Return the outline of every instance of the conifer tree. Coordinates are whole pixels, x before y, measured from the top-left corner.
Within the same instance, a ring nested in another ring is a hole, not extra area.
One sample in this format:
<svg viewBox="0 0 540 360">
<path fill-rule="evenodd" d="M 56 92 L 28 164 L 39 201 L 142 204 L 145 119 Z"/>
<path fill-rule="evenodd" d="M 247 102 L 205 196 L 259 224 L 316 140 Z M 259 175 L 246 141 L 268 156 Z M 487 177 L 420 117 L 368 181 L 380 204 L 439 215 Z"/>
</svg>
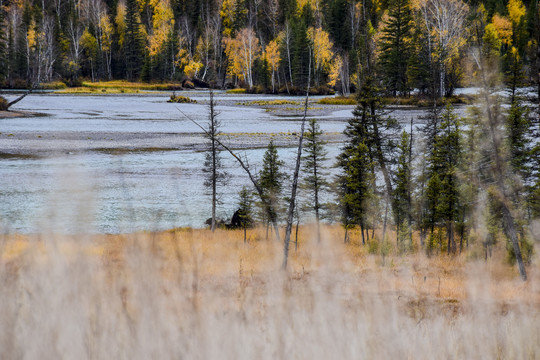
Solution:
<svg viewBox="0 0 540 360">
<path fill-rule="evenodd" d="M 397 0 L 390 3 L 387 21 L 385 19 L 381 37 L 382 38 L 380 62 L 383 70 L 383 80 L 386 85 L 386 90 L 394 95 L 399 94 L 403 96 L 407 94 L 409 89 L 408 78 L 408 70 L 411 47 L 412 25 L 412 18 L 410 4 L 410 0 Z"/>
<path fill-rule="evenodd" d="M 273 140 L 271 140 L 263 157 L 263 167 L 259 174 L 259 184 L 262 190 L 266 205 L 263 204 L 264 208 L 262 209 L 267 221 L 267 230 L 269 223 L 277 222 L 277 211 L 285 177 L 285 175 L 280 168 L 283 166 L 283 162 L 279 159 L 276 146 L 274 145 Z"/>
<path fill-rule="evenodd" d="M 221 124 L 215 108 L 216 105 L 213 91 L 210 90 L 208 127 L 205 133 L 208 143 L 208 149 L 206 153 L 203 171 L 207 174 L 205 182 L 205 186 L 210 188 L 212 208 L 211 225 L 211 230 L 214 231 L 216 226 L 216 209 L 219 201 L 218 190 L 218 186 L 223 184 L 226 180 L 227 174 L 223 169 L 220 154 L 221 147 L 218 142 L 218 139 L 221 134 L 220 128 Z"/>
<path fill-rule="evenodd" d="M 127 0 L 126 3 L 125 29 L 124 42 L 124 50 L 126 58 L 126 66 L 127 78 L 130 80 L 137 80 L 141 74 L 141 71 L 145 56 L 144 52 L 145 42 L 144 36 L 141 32 L 141 26 L 138 2 L 137 0 Z"/>
<path fill-rule="evenodd" d="M 366 222 L 367 216 L 368 202 L 371 192 L 374 179 L 371 171 L 372 166 L 368 147 L 362 142 L 357 139 L 351 139 L 343 151 L 338 159 L 338 165 L 341 169 L 341 173 L 338 177 L 338 190 L 340 199 L 342 218 L 342 223 L 346 229 L 345 242 L 348 241 L 347 233 L 348 229 L 356 225 L 360 226 L 362 241 L 365 245 L 365 240 L 364 229 L 367 233 Z"/>
<path fill-rule="evenodd" d="M 430 195 L 431 209 L 433 209 L 433 219 L 432 228 L 437 221 L 441 221 L 442 225 L 446 226 L 448 244 L 447 245 L 447 252 L 456 253 L 455 232 L 455 228 L 459 207 L 459 191 L 457 173 L 461 157 L 461 150 L 459 121 L 449 104 L 443 114 L 440 128 L 440 132 L 435 139 L 430 161 L 430 171 L 432 179 L 428 182 L 428 192 Z"/>
<path fill-rule="evenodd" d="M 399 154 L 397 167 L 395 175 L 395 182 L 396 186 L 393 199 L 393 210 L 395 214 L 397 234 L 398 248 L 402 248 L 402 244 L 405 236 L 412 234 L 411 223 L 411 206 L 411 190 L 412 184 L 410 164 L 411 164 L 411 137 L 406 131 L 402 131 L 401 140 L 398 146 L 398 154 Z M 410 236 L 410 240 L 412 243 L 412 236 Z"/>
<path fill-rule="evenodd" d="M 321 138 L 323 133 L 320 128 L 316 119 L 310 119 L 305 137 L 305 143 L 304 147 L 305 155 L 303 156 L 304 164 L 304 169 L 306 176 L 304 179 L 304 186 L 310 193 L 312 197 L 311 207 L 315 214 L 317 229 L 317 238 L 320 243 L 320 222 L 322 205 L 321 202 L 321 194 L 328 186 L 327 178 L 328 174 L 324 167 L 324 161 L 327 160 L 327 152 L 324 147 L 325 143 Z"/>
<path fill-rule="evenodd" d="M 248 242 L 247 241 L 247 228 L 251 226 L 253 222 L 252 213 L 252 202 L 253 202 L 250 191 L 244 186 L 239 193 L 238 214 L 240 222 L 242 228 L 244 233 L 244 243 Z"/>
</svg>

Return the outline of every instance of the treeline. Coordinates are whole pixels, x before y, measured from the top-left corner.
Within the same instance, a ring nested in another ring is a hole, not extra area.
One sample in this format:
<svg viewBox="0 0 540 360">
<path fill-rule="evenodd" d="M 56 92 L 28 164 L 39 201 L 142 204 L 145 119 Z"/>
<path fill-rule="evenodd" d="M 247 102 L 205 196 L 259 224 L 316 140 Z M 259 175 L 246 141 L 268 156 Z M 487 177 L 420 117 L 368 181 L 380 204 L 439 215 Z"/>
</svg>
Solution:
<svg viewBox="0 0 540 360">
<path fill-rule="evenodd" d="M 367 77 L 375 78 L 388 95 L 409 95 L 414 88 L 426 96 L 450 96 L 457 86 L 470 85 L 472 80 L 463 76 L 473 60 L 470 54 L 487 41 L 502 61 L 503 73 L 512 75 L 520 63 L 520 83 L 538 83 L 540 23 L 538 1 L 506 0 L 467 1 L 450 0 L 154 0 L 0 0 L 0 81 L 7 87 L 30 86 L 59 79 L 71 85 L 77 85 L 82 78 L 93 80 L 127 79 L 133 81 L 157 82 L 196 79 L 219 87 L 238 86 L 264 91 L 296 93 L 305 88 L 310 68 L 313 88 L 323 92 L 332 87 L 347 96 L 351 90 L 359 89 Z"/>
</svg>

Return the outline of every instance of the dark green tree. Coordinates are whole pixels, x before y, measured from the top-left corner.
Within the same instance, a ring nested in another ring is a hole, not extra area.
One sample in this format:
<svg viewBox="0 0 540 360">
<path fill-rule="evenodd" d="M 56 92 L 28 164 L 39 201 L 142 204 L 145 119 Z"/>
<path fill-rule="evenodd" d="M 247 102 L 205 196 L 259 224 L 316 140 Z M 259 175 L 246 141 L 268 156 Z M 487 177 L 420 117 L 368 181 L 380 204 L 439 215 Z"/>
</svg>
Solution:
<svg viewBox="0 0 540 360">
<path fill-rule="evenodd" d="M 397 234 L 398 249 L 403 249 L 402 245 L 405 237 L 409 237 L 410 242 L 409 246 L 412 246 L 412 215 L 411 192 L 412 187 L 411 170 L 411 136 L 406 131 L 402 131 L 401 140 L 398 146 L 398 162 L 394 181 L 396 185 L 394 192 L 393 203 L 393 210 L 395 214 Z"/>
<path fill-rule="evenodd" d="M 357 138 L 355 141 L 350 141 L 338 158 L 338 165 L 341 169 L 341 173 L 337 178 L 339 196 L 341 207 L 341 213 L 342 223 L 345 228 L 345 242 L 348 242 L 348 230 L 355 226 L 360 226 L 362 242 L 365 245 L 365 236 L 364 229 L 367 233 L 366 223 L 368 204 L 369 199 L 372 194 L 373 184 L 372 164 L 368 147 L 362 142 L 357 143 L 353 148 L 352 142 L 356 143 Z"/>
<path fill-rule="evenodd" d="M 243 230 L 244 234 L 244 243 L 248 242 L 247 241 L 247 228 L 251 227 L 253 223 L 253 216 L 252 212 L 253 200 L 250 191 L 244 186 L 239 193 L 238 214 L 241 226 Z"/>
<path fill-rule="evenodd" d="M 449 104 L 443 113 L 440 128 L 440 132 L 435 139 L 430 162 L 430 172 L 435 178 L 428 183 L 428 192 L 430 195 L 431 208 L 434 212 L 433 217 L 434 223 L 438 221 L 446 227 L 447 237 L 447 249 L 448 253 L 455 253 L 457 249 L 455 239 L 455 225 L 458 220 L 458 212 L 460 205 L 458 174 L 458 168 L 460 164 L 462 150 L 461 149 L 461 134 L 459 120 Z"/>
<path fill-rule="evenodd" d="M 303 186 L 307 189 L 311 196 L 312 202 L 310 201 L 311 207 L 315 214 L 317 229 L 317 239 L 320 243 L 320 222 L 322 206 L 321 201 L 321 193 L 329 187 L 327 182 L 328 172 L 325 170 L 324 163 L 327 159 L 327 152 L 325 149 L 325 142 L 322 138 L 323 133 L 320 129 L 317 120 L 313 118 L 309 122 L 307 131 L 305 135 L 305 143 L 304 147 L 305 155 L 303 156 L 305 177 Z"/>
<path fill-rule="evenodd" d="M 278 156 L 277 149 L 272 140 L 271 140 L 265 153 L 263 159 L 263 167 L 259 174 L 259 184 L 263 192 L 263 196 L 265 200 L 263 204 L 263 213 L 266 218 L 267 228 L 268 230 L 269 223 L 275 223 L 277 220 L 277 211 L 279 206 L 279 202 L 282 191 L 285 175 L 281 170 L 283 163 Z"/>
<path fill-rule="evenodd" d="M 388 14 L 388 18 L 384 21 L 384 25 L 381 36 L 381 49 L 380 62 L 383 72 L 383 81 L 386 86 L 386 90 L 394 96 L 397 94 L 404 96 L 409 92 L 408 71 L 409 62 L 411 54 L 412 24 L 412 17 L 410 4 L 410 0 L 395 0 L 390 3 Z"/>
<path fill-rule="evenodd" d="M 144 36 L 140 29 L 141 25 L 138 3 L 137 0 L 127 0 L 126 3 L 125 31 L 124 48 L 126 59 L 126 75 L 129 80 L 137 80 L 141 74 L 141 70 L 144 62 L 145 56 L 144 50 L 145 46 L 145 41 Z"/>
<path fill-rule="evenodd" d="M 355 148 L 359 143 L 363 143 L 367 146 L 370 158 L 373 162 L 373 171 L 378 170 L 381 172 L 385 187 L 386 196 L 391 199 L 393 195 L 393 187 L 391 170 L 390 166 L 396 149 L 395 139 L 399 137 L 399 132 L 400 126 L 395 119 L 388 115 L 385 111 L 380 92 L 372 78 L 368 76 L 357 95 L 357 102 L 358 104 L 353 112 L 353 118 L 349 121 L 344 133 L 352 141 L 345 147 L 349 147 Z"/>
<path fill-rule="evenodd" d="M 208 149 L 205 156 L 205 160 L 203 170 L 206 173 L 205 186 L 210 189 L 212 200 L 211 230 L 214 231 L 216 226 L 216 209 L 219 202 L 218 186 L 224 183 L 227 178 L 227 173 L 224 171 L 220 155 L 221 147 L 219 144 L 219 140 L 221 123 L 215 108 L 216 105 L 213 91 L 210 89 L 209 110 L 209 115 L 207 128 L 205 135 L 208 140 Z"/>
</svg>

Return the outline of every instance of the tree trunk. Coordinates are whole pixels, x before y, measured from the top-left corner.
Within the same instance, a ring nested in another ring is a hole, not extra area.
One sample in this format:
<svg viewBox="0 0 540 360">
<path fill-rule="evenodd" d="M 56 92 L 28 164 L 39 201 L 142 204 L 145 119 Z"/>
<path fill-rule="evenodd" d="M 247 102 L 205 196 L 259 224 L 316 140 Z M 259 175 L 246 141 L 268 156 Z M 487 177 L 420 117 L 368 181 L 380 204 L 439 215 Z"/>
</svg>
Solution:
<svg viewBox="0 0 540 360">
<path fill-rule="evenodd" d="M 287 223 L 284 241 L 284 246 L 282 267 L 283 271 L 287 268 L 290 236 L 292 228 L 293 216 L 296 203 L 296 197 L 300 167 L 305 126 L 307 115 L 310 85 L 311 75 L 311 56 L 310 59 L 310 63 L 308 75 L 308 79 L 306 95 L 304 109 L 304 113 L 301 125 L 295 169 L 294 173 L 290 200 L 287 219 Z"/>
</svg>

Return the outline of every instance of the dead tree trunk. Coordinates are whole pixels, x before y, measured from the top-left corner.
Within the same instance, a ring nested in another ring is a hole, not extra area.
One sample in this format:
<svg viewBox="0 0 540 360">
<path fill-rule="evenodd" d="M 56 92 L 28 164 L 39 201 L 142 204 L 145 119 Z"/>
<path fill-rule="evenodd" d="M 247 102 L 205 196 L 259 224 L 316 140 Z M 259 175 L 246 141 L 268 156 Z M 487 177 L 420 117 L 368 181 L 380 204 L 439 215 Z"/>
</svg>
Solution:
<svg viewBox="0 0 540 360">
<path fill-rule="evenodd" d="M 296 197 L 300 167 L 305 126 L 305 121 L 306 121 L 308 105 L 311 75 L 311 57 L 310 57 L 307 89 L 304 107 L 304 113 L 301 125 L 301 129 L 299 139 L 297 156 L 295 169 L 294 173 L 291 193 L 291 197 L 289 201 L 289 206 L 287 219 L 287 223 L 284 242 L 282 269 L 284 270 L 287 268 L 289 248 L 290 238 L 292 227 L 294 211 L 296 201 Z"/>
<path fill-rule="evenodd" d="M 22 100 L 28 95 L 32 92 L 33 89 L 30 89 L 30 90 L 16 99 L 8 103 L 6 110 L 7 112 L 9 109 L 9 108 Z"/>
<path fill-rule="evenodd" d="M 475 61 L 480 71 L 483 84 L 483 88 L 482 95 L 486 105 L 486 111 L 492 150 L 492 154 L 494 163 L 493 174 L 500 203 L 502 210 L 504 231 L 511 241 L 522 281 L 527 281 L 526 270 L 524 264 L 518 240 L 517 232 L 515 226 L 515 220 L 511 208 L 512 207 L 510 197 L 504 180 L 507 175 L 505 171 L 502 149 L 501 138 L 498 133 L 498 124 L 497 117 L 492 108 L 492 103 L 490 95 L 488 91 L 489 87 L 486 71 L 483 66 L 482 60 L 478 55 L 473 53 Z"/>
</svg>

